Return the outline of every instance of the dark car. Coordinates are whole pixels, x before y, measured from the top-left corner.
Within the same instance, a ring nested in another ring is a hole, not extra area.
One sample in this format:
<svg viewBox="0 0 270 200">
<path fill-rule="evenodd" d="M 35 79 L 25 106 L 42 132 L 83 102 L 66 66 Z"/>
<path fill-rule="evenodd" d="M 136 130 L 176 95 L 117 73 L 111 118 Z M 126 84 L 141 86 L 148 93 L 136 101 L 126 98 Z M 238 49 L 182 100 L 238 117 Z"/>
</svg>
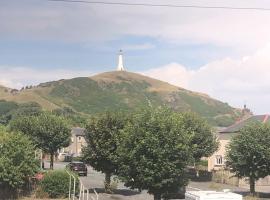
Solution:
<svg viewBox="0 0 270 200">
<path fill-rule="evenodd" d="M 73 162 L 69 163 L 66 167 L 72 171 L 78 173 L 80 175 L 88 176 L 87 175 L 87 166 L 82 162 Z"/>
</svg>

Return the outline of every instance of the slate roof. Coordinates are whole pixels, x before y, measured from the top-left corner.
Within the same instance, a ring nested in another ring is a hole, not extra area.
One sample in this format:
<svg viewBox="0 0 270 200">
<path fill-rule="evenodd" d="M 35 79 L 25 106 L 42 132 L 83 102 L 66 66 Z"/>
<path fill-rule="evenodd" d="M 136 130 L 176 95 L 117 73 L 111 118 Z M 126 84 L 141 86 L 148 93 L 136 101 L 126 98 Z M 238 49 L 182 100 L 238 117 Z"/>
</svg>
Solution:
<svg viewBox="0 0 270 200">
<path fill-rule="evenodd" d="M 238 122 L 237 122 L 231 126 L 230 126 L 227 128 L 226 128 L 219 132 L 220 133 L 233 133 L 237 132 L 246 125 L 250 123 L 262 122 L 263 123 L 270 123 L 270 116 L 268 115 L 255 115 L 253 116 L 252 116 L 246 119 L 242 120 Z"/>
<path fill-rule="evenodd" d="M 71 131 L 72 135 L 74 134 L 76 136 L 85 136 L 85 129 L 83 128 L 77 127 L 73 127 Z"/>
</svg>

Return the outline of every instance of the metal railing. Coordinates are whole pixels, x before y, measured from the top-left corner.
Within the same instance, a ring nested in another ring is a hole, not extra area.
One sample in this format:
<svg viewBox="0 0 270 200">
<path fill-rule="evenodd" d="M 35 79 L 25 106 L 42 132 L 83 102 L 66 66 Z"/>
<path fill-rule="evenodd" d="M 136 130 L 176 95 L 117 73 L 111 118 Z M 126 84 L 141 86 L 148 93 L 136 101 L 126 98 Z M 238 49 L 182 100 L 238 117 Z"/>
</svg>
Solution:
<svg viewBox="0 0 270 200">
<path fill-rule="evenodd" d="M 99 200 L 99 196 L 95 189 L 93 187 L 94 194 L 95 192 L 95 197 L 89 195 L 89 188 L 86 188 L 80 179 L 80 187 L 79 200 L 85 200 L 85 190 L 86 192 L 86 200 L 89 200 L 89 196 L 92 200 Z"/>
<path fill-rule="evenodd" d="M 68 170 L 65 171 L 68 173 L 69 177 L 69 200 L 71 200 L 71 193 L 72 179 L 73 177 L 73 195 L 72 200 L 75 200 L 76 186 L 76 177 Z"/>
</svg>

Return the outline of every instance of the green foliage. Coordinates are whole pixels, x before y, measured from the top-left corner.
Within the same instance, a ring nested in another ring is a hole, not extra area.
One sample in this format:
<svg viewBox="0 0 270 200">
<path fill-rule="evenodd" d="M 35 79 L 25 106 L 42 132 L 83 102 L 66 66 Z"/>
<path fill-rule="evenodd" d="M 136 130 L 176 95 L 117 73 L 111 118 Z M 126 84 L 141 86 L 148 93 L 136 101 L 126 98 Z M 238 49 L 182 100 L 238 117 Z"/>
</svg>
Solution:
<svg viewBox="0 0 270 200">
<path fill-rule="evenodd" d="M 128 111 L 149 106 L 149 101 L 153 107 L 163 105 L 167 105 L 180 112 L 187 111 L 192 111 L 204 117 L 211 123 L 217 125 L 229 125 L 233 123 L 235 112 L 228 104 L 217 101 L 210 98 L 201 96 L 197 94 L 188 92 L 184 90 L 176 90 L 170 93 L 159 91 L 151 91 L 152 87 L 165 87 L 167 83 L 158 82 L 159 86 L 153 85 L 153 81 L 146 78 L 142 81 L 140 76 L 131 78 L 127 78 L 130 76 L 128 72 L 126 76 L 114 74 L 113 73 L 111 78 L 116 81 L 100 83 L 89 78 L 77 78 L 58 83 L 56 82 L 48 98 L 57 104 L 59 102 L 63 103 L 63 102 L 73 108 L 77 111 L 89 114 L 97 113 L 101 113 L 105 111 L 115 111 L 119 110 Z M 173 95 L 173 100 L 168 103 L 168 99 Z M 222 118 L 225 114 L 227 116 Z M 168 85 L 167 87 L 172 87 Z"/>
<path fill-rule="evenodd" d="M 0 100 L 0 115 L 3 115 L 11 111 L 12 110 L 17 109 L 18 107 L 17 103 L 13 102 L 6 101 L 4 100 Z"/>
<path fill-rule="evenodd" d="M 37 115 L 41 113 L 41 106 L 38 104 L 34 102 L 32 102 L 20 104 L 15 103 L 15 102 L 0 100 L 0 124 L 7 125 L 10 121 L 11 120 L 21 116 L 29 116 L 33 115 L 33 116 Z"/>
<path fill-rule="evenodd" d="M 12 118 L 15 118 L 23 116 L 36 116 L 40 114 L 41 114 L 42 110 L 41 106 L 38 103 L 34 102 L 29 102 L 27 103 L 19 104 L 19 107 L 15 110 L 14 110 L 12 114 Z"/>
<path fill-rule="evenodd" d="M 13 102 L 6 101 L 4 100 L 0 100 L 0 124 L 7 125 L 9 121 L 10 121 L 12 117 L 11 112 L 16 109 L 18 108 L 18 107 L 17 103 Z"/>
<path fill-rule="evenodd" d="M 118 162 L 117 164 L 118 157 L 117 150 L 119 143 L 120 132 L 123 128 L 127 120 L 123 114 L 119 113 L 110 113 L 108 112 L 104 114 L 97 117 L 92 117 L 90 121 L 86 127 L 85 137 L 87 145 L 83 150 L 83 160 L 88 163 L 96 170 L 105 173 L 106 177 L 105 189 L 109 188 L 110 182 L 110 176 L 116 172 L 118 168 Z"/>
<path fill-rule="evenodd" d="M 67 172 L 63 170 L 57 170 L 53 171 L 49 171 L 44 177 L 40 183 L 40 186 L 43 192 L 44 194 L 44 192 L 48 194 L 50 198 L 55 198 L 68 197 L 69 191 L 69 176 Z M 78 188 L 78 180 L 77 178 L 76 184 L 76 188 Z"/>
<path fill-rule="evenodd" d="M 204 95 L 182 89 L 161 81 L 137 74 L 128 72 L 108 72 L 90 78 L 86 77 L 74 78 L 75 79 L 57 81 L 41 84 L 33 90 L 21 91 L 15 98 L 4 93 L 0 93 L 0 98 L 14 99 L 19 102 L 31 101 L 34 100 L 41 104 L 43 108 L 52 110 L 58 107 L 68 107 L 72 109 L 77 113 L 90 115 L 107 111 L 115 112 L 120 110 L 128 112 L 151 105 L 154 107 L 166 105 L 172 108 L 176 111 L 181 112 L 191 111 L 196 113 L 203 117 L 210 123 L 218 126 L 231 125 L 235 120 L 240 112 L 226 104 L 211 98 Z M 75 124 L 82 120 L 76 121 L 78 114 L 73 119 Z"/>
<path fill-rule="evenodd" d="M 195 114 L 193 113 L 183 113 L 182 115 L 183 127 L 182 127 L 185 131 L 187 133 L 192 137 L 191 141 L 191 145 L 193 148 L 193 157 L 195 162 L 199 162 L 202 157 L 207 157 L 213 154 L 218 148 L 218 143 L 216 138 L 212 132 L 211 129 L 205 120 L 202 119 Z"/>
<path fill-rule="evenodd" d="M 71 108 L 67 107 L 62 107 L 64 108 L 59 108 L 52 111 L 52 113 L 58 116 L 60 116 L 64 117 L 71 122 L 68 122 L 73 125 L 75 127 L 85 127 L 86 123 L 86 117 L 76 112 Z"/>
<path fill-rule="evenodd" d="M 181 114 L 175 113 L 168 109 L 163 108 L 159 108 L 155 110 L 145 110 L 135 115 L 134 116 L 132 121 L 124 128 L 122 138 L 122 145 L 118 148 L 118 152 L 120 160 L 120 167 L 118 171 L 118 175 L 124 182 L 126 186 L 133 188 L 138 188 L 139 190 L 146 189 L 150 194 L 154 194 L 155 199 L 159 199 L 164 195 L 171 192 L 176 192 L 181 187 L 187 184 L 186 172 L 185 169 L 192 157 L 192 148 L 190 144 L 192 137 L 183 127 L 183 118 Z"/>
<path fill-rule="evenodd" d="M 228 113 L 228 114 L 232 112 L 232 110 L 230 106 L 228 104 L 217 101 L 210 98 L 204 98 L 200 96 L 192 95 L 186 92 L 183 92 L 179 93 L 179 95 L 186 103 L 190 104 L 191 111 L 192 111 L 202 116 L 208 117 L 212 117 L 217 116 L 221 114 Z"/>
<path fill-rule="evenodd" d="M 269 150 L 270 142 L 270 126 L 266 124 L 258 123 L 252 124 L 247 126 L 240 130 L 240 133 L 232 139 L 227 149 L 227 154 L 226 158 L 227 162 L 227 166 L 234 172 L 237 177 L 248 177 L 250 182 L 250 191 L 255 194 L 255 181 L 266 176 L 270 174 L 270 154 Z"/>
<path fill-rule="evenodd" d="M 11 122 L 10 126 L 12 130 L 20 131 L 25 134 L 30 136 L 31 138 L 37 146 L 37 147 L 41 149 L 45 152 L 51 154 L 51 163 L 50 167 L 53 168 L 53 157 L 57 150 L 61 148 L 66 147 L 70 144 L 71 131 L 65 119 L 54 115 L 49 113 L 43 113 L 37 116 L 30 116 L 22 117 L 18 118 Z"/>
<path fill-rule="evenodd" d="M 32 176 L 37 172 L 38 168 L 38 163 L 35 159 L 35 150 L 34 146 L 31 141 L 27 136 L 17 133 L 8 133 L 3 129 L 1 127 L 0 132 L 0 189 L 8 189 L 15 190 L 22 188 L 27 182 L 28 178 Z"/>
<path fill-rule="evenodd" d="M 213 124 L 214 122 L 216 126 L 223 127 L 227 127 L 233 124 L 234 122 L 235 124 L 236 118 L 236 117 L 229 116 L 225 115 L 227 116 L 218 116 L 213 119 Z"/>
</svg>

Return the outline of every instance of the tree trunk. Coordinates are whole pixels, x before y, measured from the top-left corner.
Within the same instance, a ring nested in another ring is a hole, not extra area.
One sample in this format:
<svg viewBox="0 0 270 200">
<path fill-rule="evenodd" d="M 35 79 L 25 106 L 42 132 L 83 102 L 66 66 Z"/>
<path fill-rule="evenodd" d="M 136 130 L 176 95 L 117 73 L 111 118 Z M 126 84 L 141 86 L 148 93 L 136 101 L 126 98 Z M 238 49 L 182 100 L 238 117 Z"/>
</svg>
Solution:
<svg viewBox="0 0 270 200">
<path fill-rule="evenodd" d="M 199 178 L 199 172 L 197 164 L 197 162 L 194 162 L 194 167 L 196 174 L 196 178 Z"/>
<path fill-rule="evenodd" d="M 51 153 L 50 156 L 50 169 L 53 170 L 54 154 L 55 153 Z"/>
<path fill-rule="evenodd" d="M 154 194 L 154 200 L 161 200 L 161 194 L 157 193 L 159 194 L 155 193 L 157 194 Z"/>
<path fill-rule="evenodd" d="M 254 197 L 255 195 L 255 179 L 251 177 L 250 176 L 250 181 L 249 179 L 250 185 L 250 192 Z"/>
<path fill-rule="evenodd" d="M 105 193 L 111 193 L 112 192 L 110 187 L 111 183 L 111 173 L 105 173 Z"/>
</svg>

